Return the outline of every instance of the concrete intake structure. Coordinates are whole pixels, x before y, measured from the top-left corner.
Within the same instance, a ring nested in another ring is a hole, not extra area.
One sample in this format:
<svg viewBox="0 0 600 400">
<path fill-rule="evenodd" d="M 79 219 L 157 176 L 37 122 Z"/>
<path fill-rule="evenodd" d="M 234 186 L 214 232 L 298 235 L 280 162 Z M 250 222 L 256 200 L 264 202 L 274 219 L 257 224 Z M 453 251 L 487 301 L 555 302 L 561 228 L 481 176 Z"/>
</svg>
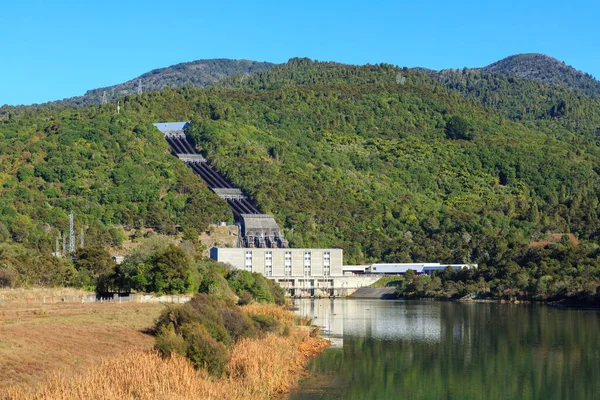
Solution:
<svg viewBox="0 0 600 400">
<path fill-rule="evenodd" d="M 185 131 L 190 122 L 161 122 L 153 125 L 163 133 L 174 154 L 204 180 L 209 188 L 229 205 L 237 221 L 241 227 L 241 238 L 239 246 L 253 248 L 253 247 L 288 248 L 288 243 L 272 215 L 262 213 L 258 208 L 239 188 L 235 188 L 229 180 L 211 167 L 208 162 L 194 147 L 187 139 Z"/>
</svg>

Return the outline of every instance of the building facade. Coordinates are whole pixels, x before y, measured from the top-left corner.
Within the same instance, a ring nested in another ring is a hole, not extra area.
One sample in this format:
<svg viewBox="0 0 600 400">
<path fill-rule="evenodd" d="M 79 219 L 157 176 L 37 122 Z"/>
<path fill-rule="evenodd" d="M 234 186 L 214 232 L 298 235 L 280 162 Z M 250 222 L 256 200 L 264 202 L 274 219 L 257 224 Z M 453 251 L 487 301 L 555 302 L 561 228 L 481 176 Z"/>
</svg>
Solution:
<svg viewBox="0 0 600 400">
<path fill-rule="evenodd" d="M 373 264 L 365 269 L 365 273 L 372 274 L 403 275 L 410 269 L 419 275 L 427 275 L 431 276 L 435 271 L 442 271 L 449 267 L 458 271 L 464 269 L 478 269 L 478 264 L 451 264 L 429 263 L 399 263 L 391 264 Z"/>
<path fill-rule="evenodd" d="M 252 272 L 256 272 L 270 278 L 313 277 L 337 277 L 342 276 L 343 253 L 342 249 L 314 249 L 284 248 L 218 248 L 214 247 L 210 251 L 211 258 L 216 261 L 230 264 L 236 268 Z"/>
</svg>

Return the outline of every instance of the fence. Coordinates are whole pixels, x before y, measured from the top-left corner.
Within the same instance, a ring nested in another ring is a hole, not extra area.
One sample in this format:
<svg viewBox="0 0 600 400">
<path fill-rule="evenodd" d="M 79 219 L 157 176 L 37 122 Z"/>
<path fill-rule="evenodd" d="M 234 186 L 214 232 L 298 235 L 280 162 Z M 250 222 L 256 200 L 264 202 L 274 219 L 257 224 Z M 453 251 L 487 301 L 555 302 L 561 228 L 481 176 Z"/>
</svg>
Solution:
<svg viewBox="0 0 600 400">
<path fill-rule="evenodd" d="M 132 294 L 125 296 L 114 295 L 113 297 L 97 297 L 96 295 L 80 296 L 47 296 L 15 299 L 7 298 L 4 295 L 0 296 L 0 304 L 47 304 L 78 303 L 128 303 L 132 302 L 143 303 L 172 303 L 181 304 L 190 300 L 192 296 L 184 295 L 168 295 L 160 296 L 137 294 Z"/>
</svg>

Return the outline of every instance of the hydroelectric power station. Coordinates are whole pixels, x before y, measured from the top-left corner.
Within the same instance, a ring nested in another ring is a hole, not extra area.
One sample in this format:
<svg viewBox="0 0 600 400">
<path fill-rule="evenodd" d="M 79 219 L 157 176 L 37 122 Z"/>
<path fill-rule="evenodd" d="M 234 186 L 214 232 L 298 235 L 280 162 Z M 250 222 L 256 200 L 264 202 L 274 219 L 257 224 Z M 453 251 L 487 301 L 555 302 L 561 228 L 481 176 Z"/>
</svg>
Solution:
<svg viewBox="0 0 600 400">
<path fill-rule="evenodd" d="M 376 281 L 379 277 L 367 276 L 345 276 L 343 270 L 343 251 L 339 249 L 291 249 L 282 231 L 272 215 L 262 213 L 257 205 L 248 198 L 240 188 L 236 188 L 227 178 L 212 168 L 208 160 L 201 155 L 188 140 L 185 131 L 190 122 L 167 122 L 154 124 L 164 135 L 174 155 L 184 162 L 201 178 L 205 181 L 209 188 L 229 205 L 233 213 L 240 232 L 237 248 L 211 248 L 210 257 L 217 261 L 227 263 L 238 269 L 260 273 L 270 279 L 277 281 L 286 291 L 287 295 L 300 297 L 317 296 L 346 296 L 351 294 L 357 289 L 368 285 Z"/>
<path fill-rule="evenodd" d="M 164 122 L 154 124 L 164 135 L 174 155 L 184 162 L 201 178 L 205 181 L 209 188 L 229 205 L 234 215 L 239 231 L 237 248 L 210 248 L 210 257 L 217 261 L 229 264 L 236 268 L 261 274 L 270 279 L 277 281 L 286 291 L 288 295 L 298 297 L 348 296 L 358 289 L 374 283 L 384 274 L 401 274 L 410 268 L 422 274 L 446 268 L 443 264 L 373 264 L 373 266 L 343 266 L 343 249 L 290 248 L 282 230 L 272 215 L 262 213 L 257 205 L 246 196 L 242 189 L 236 187 L 224 176 L 212 168 L 208 160 L 202 156 L 188 140 L 185 131 L 190 122 Z M 456 269 L 473 267 L 466 265 L 449 266 Z"/>
</svg>

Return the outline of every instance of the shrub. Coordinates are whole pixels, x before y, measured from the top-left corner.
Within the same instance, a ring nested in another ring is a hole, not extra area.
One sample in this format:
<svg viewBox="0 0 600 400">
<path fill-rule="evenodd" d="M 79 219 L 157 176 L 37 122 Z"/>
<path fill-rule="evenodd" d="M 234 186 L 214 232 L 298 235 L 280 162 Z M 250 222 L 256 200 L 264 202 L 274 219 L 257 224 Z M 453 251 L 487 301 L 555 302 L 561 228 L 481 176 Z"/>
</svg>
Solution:
<svg viewBox="0 0 600 400">
<path fill-rule="evenodd" d="M 231 289 L 223 276 L 215 272 L 209 272 L 204 278 L 200 285 L 199 292 L 209 294 L 218 298 L 231 304 L 235 304 L 237 300 L 237 296 L 235 294 Z"/>
<path fill-rule="evenodd" d="M 267 279 L 267 282 L 269 286 L 269 289 L 273 297 L 273 300 L 275 304 L 280 305 L 285 305 L 286 302 L 285 293 L 284 289 L 276 282 L 272 280 Z"/>
<path fill-rule="evenodd" d="M 253 299 L 254 300 L 253 296 L 249 292 L 245 291 L 240 295 L 239 294 L 238 304 L 241 305 L 246 305 L 252 303 Z"/>
<path fill-rule="evenodd" d="M 208 332 L 203 325 L 193 323 L 182 326 L 183 336 L 187 345 L 187 356 L 197 368 L 204 368 L 210 373 L 214 375 L 219 376 L 224 372 L 225 366 L 229 359 L 230 355 L 225 345 L 214 339 Z"/>
<path fill-rule="evenodd" d="M 156 338 L 156 349 L 164 356 L 168 356 L 174 353 L 185 355 L 193 362 L 196 367 L 206 368 L 211 374 L 220 375 L 229 357 L 229 348 L 240 339 L 256 337 L 259 331 L 264 332 L 277 332 L 281 326 L 287 323 L 283 318 L 292 318 L 291 323 L 295 322 L 292 314 L 274 305 L 268 306 L 250 305 L 250 311 L 218 298 L 212 295 L 202 293 L 195 295 L 187 304 L 168 307 L 158 318 L 155 326 Z"/>
<path fill-rule="evenodd" d="M 170 356 L 176 353 L 183 355 L 187 355 L 187 344 L 183 337 L 177 334 L 173 326 L 162 327 L 156 335 L 156 341 L 155 348 L 164 356 Z"/>
<path fill-rule="evenodd" d="M 195 311 L 194 315 L 198 315 L 196 319 L 189 322 L 195 322 L 203 325 L 211 336 L 215 339 L 226 344 L 228 347 L 232 342 L 231 336 L 228 334 L 221 312 L 222 309 L 226 309 L 232 306 L 223 301 L 212 296 L 204 294 L 197 294 L 189 303 L 183 306 L 184 308 L 189 307 Z"/>
<path fill-rule="evenodd" d="M 238 308 L 234 309 L 224 309 L 220 311 L 223 318 L 225 328 L 234 342 L 243 337 L 256 337 L 256 329 L 251 318 Z"/>
<path fill-rule="evenodd" d="M 277 330 L 279 323 L 272 317 L 266 315 L 260 314 L 251 314 L 250 316 L 254 322 L 256 327 L 260 330 L 264 332 L 273 332 Z"/>
<path fill-rule="evenodd" d="M 13 287 L 16 281 L 17 277 L 17 275 L 15 271 L 6 267 L 0 267 L 0 287 Z"/>
<path fill-rule="evenodd" d="M 259 302 L 274 303 L 274 295 L 272 291 L 272 282 L 260 274 L 236 269 L 230 272 L 227 276 L 228 283 L 232 290 L 239 296 L 245 296 L 239 304 L 249 304 L 247 293 L 249 293 L 255 301 Z"/>
<path fill-rule="evenodd" d="M 163 311 L 157 320 L 155 329 L 158 333 L 163 328 L 170 326 L 173 326 L 177 333 L 181 333 L 180 329 L 184 324 L 199 321 L 201 317 L 197 310 L 192 307 L 187 307 L 187 305 L 175 305 L 169 307 Z"/>
</svg>

